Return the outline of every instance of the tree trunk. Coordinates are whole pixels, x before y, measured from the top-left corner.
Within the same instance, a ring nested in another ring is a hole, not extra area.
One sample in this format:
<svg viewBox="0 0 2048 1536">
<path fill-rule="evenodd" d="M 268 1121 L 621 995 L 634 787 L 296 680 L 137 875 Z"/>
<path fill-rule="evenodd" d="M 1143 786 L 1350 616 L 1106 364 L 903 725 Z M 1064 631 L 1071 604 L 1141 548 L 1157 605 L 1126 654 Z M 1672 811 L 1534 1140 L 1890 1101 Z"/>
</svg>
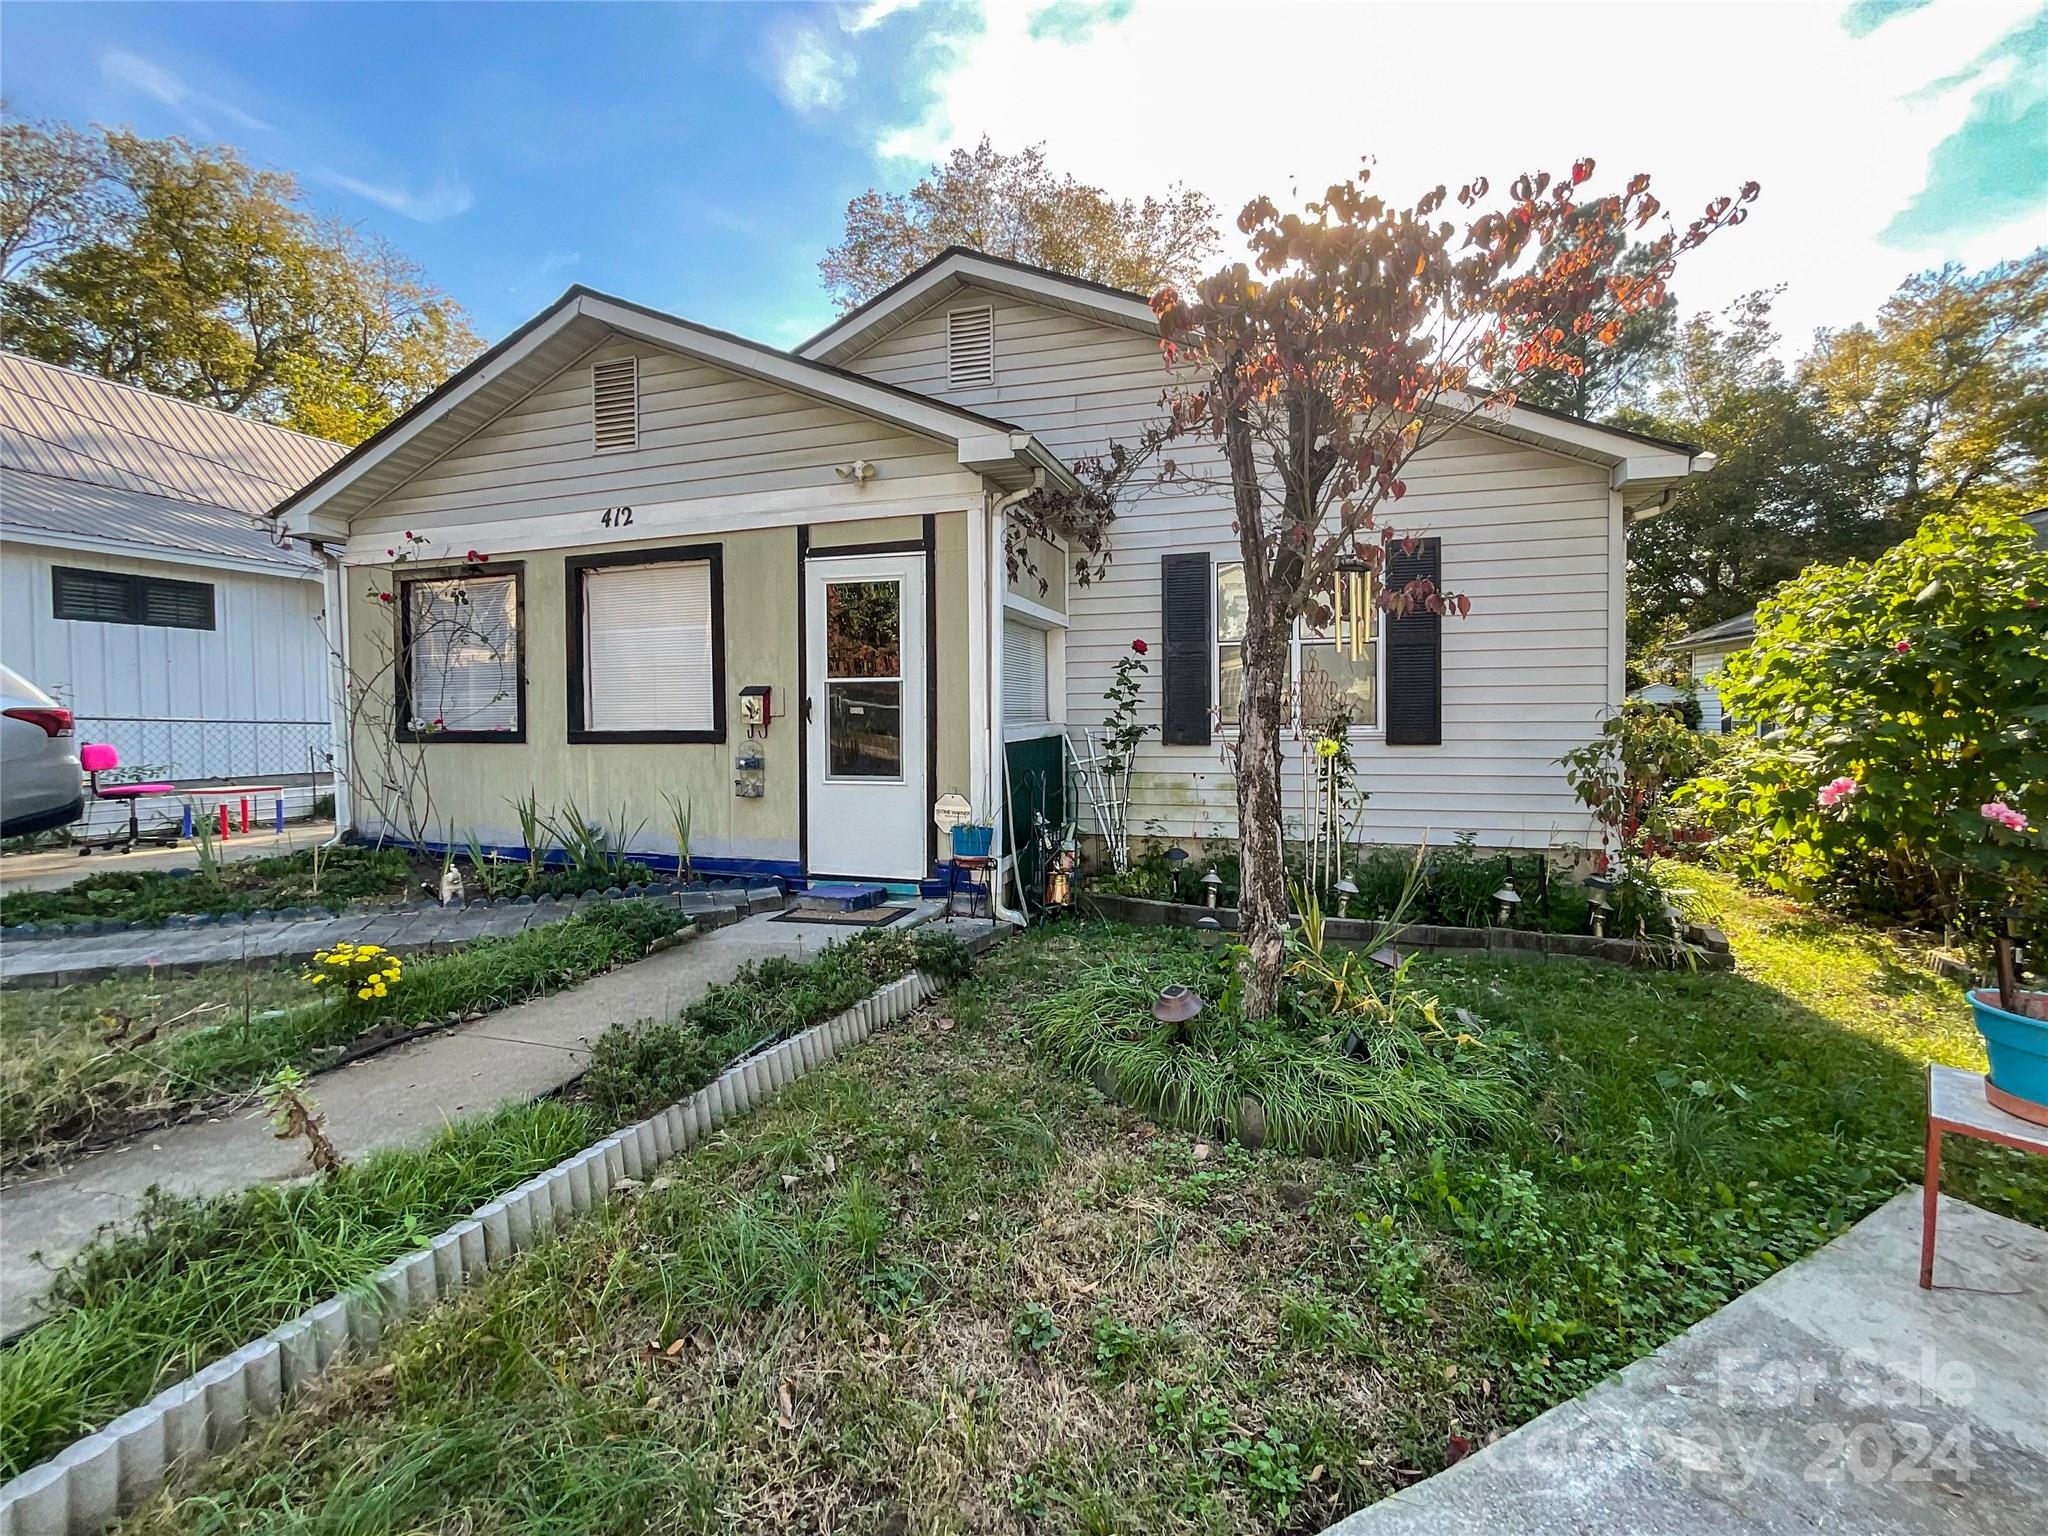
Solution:
<svg viewBox="0 0 2048 1536">
<path fill-rule="evenodd" d="M 1240 940 L 1248 950 L 1244 969 L 1243 1014 L 1249 1019 L 1270 1017 L 1278 1005 L 1288 929 L 1288 908 L 1281 795 L 1282 696 L 1291 664 L 1288 627 L 1275 636 L 1270 625 L 1246 634 L 1243 649 L 1244 668 L 1235 764 L 1241 888 L 1239 906 Z"/>
</svg>

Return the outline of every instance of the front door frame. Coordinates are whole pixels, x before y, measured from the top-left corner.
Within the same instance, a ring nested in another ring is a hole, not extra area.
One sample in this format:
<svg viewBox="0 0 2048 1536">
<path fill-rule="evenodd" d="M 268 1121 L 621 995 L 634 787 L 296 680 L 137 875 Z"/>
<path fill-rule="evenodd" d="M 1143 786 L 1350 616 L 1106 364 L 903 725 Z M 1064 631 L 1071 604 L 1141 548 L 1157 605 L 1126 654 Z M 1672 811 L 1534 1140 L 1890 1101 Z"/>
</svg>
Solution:
<svg viewBox="0 0 2048 1536">
<path fill-rule="evenodd" d="M 938 601 L 936 563 L 937 515 L 926 513 L 920 517 L 920 539 L 834 545 L 812 545 L 810 524 L 799 525 L 796 530 L 795 589 L 797 621 L 798 683 L 793 712 L 798 744 L 798 821 L 799 866 L 805 880 L 832 878 L 832 872 L 812 870 L 809 828 L 810 786 L 809 748 L 810 728 L 804 701 L 813 699 L 808 618 L 808 570 L 810 560 L 893 554 L 922 554 L 924 569 L 925 760 L 923 766 L 925 803 L 929 805 L 936 782 L 939 729 L 938 644 Z M 937 839 L 935 824 L 925 817 L 924 875 L 918 884 L 925 885 L 936 879 Z"/>
</svg>

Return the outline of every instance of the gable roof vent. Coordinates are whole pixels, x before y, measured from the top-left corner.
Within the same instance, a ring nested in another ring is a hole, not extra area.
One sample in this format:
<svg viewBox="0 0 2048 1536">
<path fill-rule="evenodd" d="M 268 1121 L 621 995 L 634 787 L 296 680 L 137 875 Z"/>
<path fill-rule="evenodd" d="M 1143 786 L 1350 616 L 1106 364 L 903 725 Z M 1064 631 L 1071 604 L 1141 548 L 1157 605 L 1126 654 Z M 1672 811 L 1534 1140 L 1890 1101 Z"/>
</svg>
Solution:
<svg viewBox="0 0 2048 1536">
<path fill-rule="evenodd" d="M 592 367 L 592 450 L 599 452 L 630 450 L 638 446 L 638 389 L 637 356 L 594 363 Z"/>
<path fill-rule="evenodd" d="M 993 384 L 993 318 L 991 305 L 949 310 L 947 316 L 947 383 L 954 388 Z"/>
</svg>

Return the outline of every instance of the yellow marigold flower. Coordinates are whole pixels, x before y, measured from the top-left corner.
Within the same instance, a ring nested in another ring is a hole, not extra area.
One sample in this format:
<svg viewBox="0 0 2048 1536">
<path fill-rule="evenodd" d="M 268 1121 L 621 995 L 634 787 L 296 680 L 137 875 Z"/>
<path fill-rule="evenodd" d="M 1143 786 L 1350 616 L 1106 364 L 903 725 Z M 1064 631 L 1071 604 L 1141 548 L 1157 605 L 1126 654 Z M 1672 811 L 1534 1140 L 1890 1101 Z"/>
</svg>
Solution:
<svg viewBox="0 0 2048 1536">
<path fill-rule="evenodd" d="M 1341 744 L 1334 738 L 1326 737 L 1319 740 L 1317 747 L 1318 754 L 1325 758 L 1334 758 L 1341 749 Z"/>
<path fill-rule="evenodd" d="M 371 990 L 367 987 L 358 988 L 356 995 L 359 1000 L 369 1000 L 372 996 Z"/>
</svg>

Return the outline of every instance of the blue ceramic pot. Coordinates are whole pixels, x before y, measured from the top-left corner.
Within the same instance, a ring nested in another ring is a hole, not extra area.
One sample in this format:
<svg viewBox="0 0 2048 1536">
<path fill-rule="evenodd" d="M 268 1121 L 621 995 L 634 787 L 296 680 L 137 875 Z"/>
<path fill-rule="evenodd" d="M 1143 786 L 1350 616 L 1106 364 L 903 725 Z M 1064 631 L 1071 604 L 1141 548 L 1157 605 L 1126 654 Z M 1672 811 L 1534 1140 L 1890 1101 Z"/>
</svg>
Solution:
<svg viewBox="0 0 2048 1536">
<path fill-rule="evenodd" d="M 1999 1091 L 2034 1104 L 2048 1106 L 2048 1022 L 2006 1011 L 1998 1005 L 1998 991 L 1993 987 L 1968 993 L 1976 1025 L 1985 1042 L 1989 1065 L 1989 1080 Z"/>
</svg>

